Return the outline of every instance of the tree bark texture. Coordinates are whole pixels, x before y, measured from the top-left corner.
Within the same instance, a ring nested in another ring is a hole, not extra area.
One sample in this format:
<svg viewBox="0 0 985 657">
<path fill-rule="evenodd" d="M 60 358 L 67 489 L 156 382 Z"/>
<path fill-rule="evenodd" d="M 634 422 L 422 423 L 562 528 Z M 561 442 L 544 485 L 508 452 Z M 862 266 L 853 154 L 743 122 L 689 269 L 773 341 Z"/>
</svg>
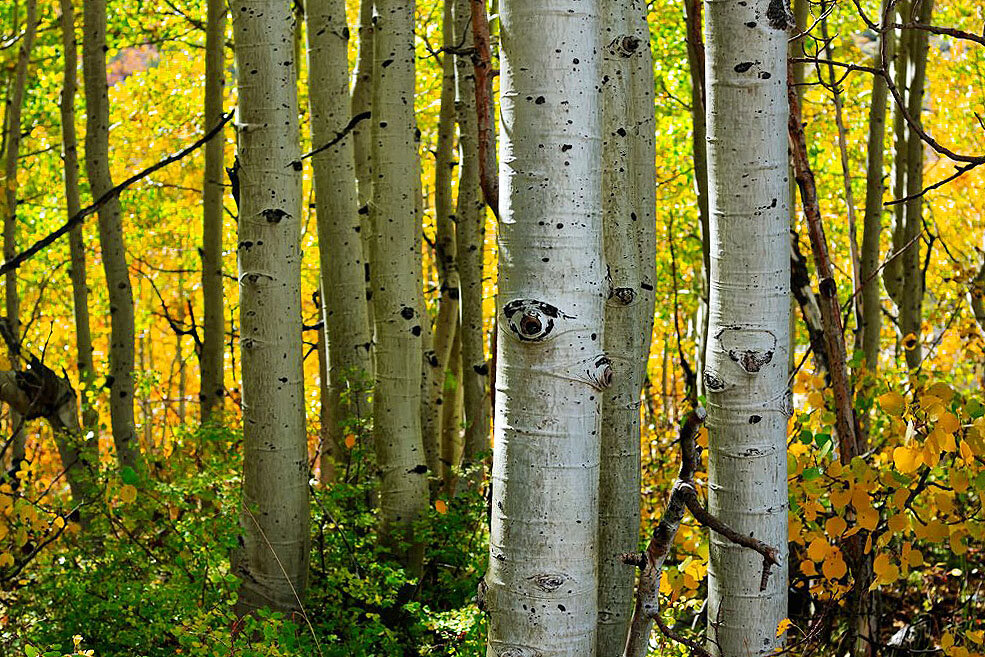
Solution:
<svg viewBox="0 0 985 657">
<path fill-rule="evenodd" d="M 593 657 L 596 653 L 599 430 L 601 392 L 612 380 L 612 370 L 603 351 L 603 316 L 606 287 L 602 260 L 601 183 L 601 26 L 597 1 L 559 0 L 546 5 L 525 0 L 507 0 L 502 3 L 501 160 L 501 216 L 495 421 L 489 568 L 486 575 L 489 628 L 487 655 L 491 657 Z"/>
<path fill-rule="evenodd" d="M 708 0 L 706 7 L 707 118 L 710 201 L 711 273 L 709 342 L 704 377 L 708 398 L 709 456 L 708 510 L 739 533 L 779 547 L 777 573 L 762 591 L 757 555 L 737 548 L 717 534 L 711 535 L 708 589 L 709 651 L 726 657 L 767 654 L 778 648 L 777 624 L 786 614 L 787 522 L 786 423 L 790 408 L 787 385 L 790 293 L 789 198 L 786 128 L 787 36 L 794 19 L 781 1 Z"/>
<path fill-rule="evenodd" d="M 294 165 L 300 155 L 293 15 L 289 4 L 275 0 L 236 0 L 230 4 L 239 90 L 238 147 L 240 198 L 238 249 L 244 444 L 243 498 L 241 520 L 243 541 L 233 556 L 234 570 L 242 581 L 237 609 L 242 614 L 264 607 L 283 611 L 298 610 L 306 586 L 308 545 L 308 473 L 303 386 L 300 291 L 300 250 L 301 174 Z"/>
</svg>

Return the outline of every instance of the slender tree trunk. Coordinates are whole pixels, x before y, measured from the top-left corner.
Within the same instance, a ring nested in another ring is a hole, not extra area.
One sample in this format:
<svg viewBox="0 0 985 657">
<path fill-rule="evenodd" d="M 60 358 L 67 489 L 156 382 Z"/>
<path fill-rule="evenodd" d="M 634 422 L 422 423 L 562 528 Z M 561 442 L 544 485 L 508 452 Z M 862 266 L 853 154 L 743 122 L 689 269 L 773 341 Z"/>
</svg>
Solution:
<svg viewBox="0 0 985 657">
<path fill-rule="evenodd" d="M 653 82 L 645 2 L 607 0 L 601 3 L 603 53 L 602 138 L 602 197 L 604 252 L 613 291 L 605 306 L 605 351 L 612 363 L 613 383 L 602 395 L 599 511 L 598 655 L 617 655 L 624 648 L 632 607 L 634 571 L 623 563 L 621 556 L 638 549 L 640 518 L 640 403 L 652 328 L 653 302 L 655 207 L 655 163 L 653 119 Z M 640 234 L 643 227 L 650 228 L 649 235 Z"/>
<path fill-rule="evenodd" d="M 711 321 L 705 380 L 708 397 L 709 459 L 708 510 L 738 532 L 777 547 L 779 564 L 764 590 L 760 590 L 761 558 L 750 550 L 736 550 L 716 534 L 711 537 L 708 589 L 708 621 L 709 651 L 726 657 L 767 654 L 778 648 L 777 625 L 786 615 L 787 526 L 786 427 L 789 405 L 786 382 L 789 341 L 790 275 L 786 82 L 787 32 L 794 20 L 781 3 L 757 0 L 750 2 L 707 2 L 708 145 L 711 231 Z"/>
<path fill-rule="evenodd" d="M 368 417 L 369 399 L 363 381 L 373 373 L 370 319 L 365 290 L 365 259 L 363 255 L 362 222 L 359 214 L 353 140 L 351 136 L 313 157 L 321 271 L 322 308 L 325 338 L 327 344 L 328 416 L 331 420 L 325 438 L 326 444 L 336 449 L 344 443 L 345 423 Z M 312 143 L 316 148 L 332 141 L 350 120 L 350 101 L 347 58 L 348 34 L 344 0 L 307 0 L 307 20 L 310 103 L 312 122 Z"/>
<path fill-rule="evenodd" d="M 17 192 L 19 188 L 17 181 L 17 172 L 22 130 L 21 119 L 29 66 L 37 29 L 37 0 L 27 0 L 25 4 L 26 16 L 24 32 L 20 39 L 12 87 L 5 110 L 4 173 L 3 251 L 4 259 L 8 261 L 17 253 L 17 219 L 18 211 Z M 17 286 L 17 269 L 7 272 L 5 279 L 5 311 L 10 329 L 15 340 L 20 340 L 19 297 Z M 23 419 L 15 409 L 10 408 L 12 447 L 11 462 L 15 468 L 26 456 L 26 433 L 23 429 Z M 9 356 L 14 360 L 14 353 Z"/>
<path fill-rule="evenodd" d="M 329 369 L 326 330 L 317 331 L 317 352 L 319 360 L 319 449 L 320 480 L 322 484 L 329 484 L 336 481 L 336 465 L 340 462 L 344 443 L 336 442 L 340 437 L 337 431 L 333 433 L 333 428 L 337 426 L 333 413 L 332 394 L 329 382 Z"/>
<path fill-rule="evenodd" d="M 441 465 L 440 472 L 443 490 L 449 495 L 454 493 L 457 474 L 455 470 L 460 461 L 462 449 L 461 428 L 463 402 L 461 344 L 461 326 L 457 324 L 447 369 L 448 374 L 444 381 L 441 427 L 441 452 L 440 457 Z"/>
<path fill-rule="evenodd" d="M 480 455 L 489 449 L 490 400 L 488 395 L 489 369 L 485 351 L 485 336 L 482 311 L 485 222 L 486 214 L 480 191 L 478 129 L 475 105 L 475 72 L 470 56 L 458 53 L 455 57 L 456 75 L 456 112 L 459 129 L 459 152 L 460 162 L 458 188 L 456 237 L 457 261 L 460 278 L 460 321 L 465 430 L 462 462 L 466 467 L 476 462 Z M 454 42 L 465 50 L 473 45 L 470 0 L 454 0 Z"/>
<path fill-rule="evenodd" d="M 202 249 L 203 335 L 200 359 L 200 399 L 202 420 L 207 421 L 215 410 L 221 410 L 224 393 L 224 313 L 222 263 L 223 203 L 224 190 L 223 181 L 224 137 L 221 133 L 205 144 L 205 163 L 203 177 L 203 245 Z M 208 130 L 221 120 L 223 112 L 225 35 L 226 17 L 225 3 L 220 0 L 207 0 L 204 130 Z"/>
<path fill-rule="evenodd" d="M 122 210 L 117 196 L 104 205 L 98 214 L 99 238 L 108 290 L 111 330 L 109 353 L 110 373 L 107 384 L 110 389 L 110 407 L 112 432 L 119 466 L 142 470 L 142 460 L 134 419 L 134 357 L 135 337 L 133 292 L 128 268 L 122 222 Z M 92 196 L 97 199 L 113 187 L 109 158 L 109 106 L 106 70 L 106 0 L 87 0 L 84 4 L 84 52 L 83 63 L 87 124 L 85 143 L 85 160 Z"/>
<path fill-rule="evenodd" d="M 421 376 L 423 304 L 422 296 L 420 226 L 417 209 L 420 185 L 414 112 L 415 79 L 414 0 L 377 0 L 377 21 L 374 35 L 376 70 L 373 93 L 372 154 L 374 177 L 372 212 L 375 227 L 372 254 L 372 290 L 376 332 L 376 386 L 373 397 L 374 439 L 381 476 L 380 498 L 383 520 L 383 533 L 402 562 L 414 574 L 421 570 L 423 547 L 413 541 L 411 526 L 428 505 L 426 466 L 421 427 Z M 406 541 L 407 549 L 396 544 Z"/>
<path fill-rule="evenodd" d="M 308 529 L 308 476 L 303 385 L 300 292 L 300 245 L 301 181 L 299 167 L 292 166 L 300 156 L 293 15 L 288 3 L 272 0 L 236 0 L 231 3 L 239 91 L 238 144 L 240 199 L 238 256 L 240 289 L 240 318 L 244 443 L 243 505 L 241 519 L 243 541 L 234 556 L 235 571 L 242 581 L 237 608 L 242 614 L 264 607 L 279 610 L 297 610 L 304 593 L 307 577 Z"/>
<path fill-rule="evenodd" d="M 371 335 L 373 330 L 372 323 L 373 311 L 370 296 L 370 258 L 373 231 L 372 216 L 369 207 L 372 196 L 372 149 L 371 126 L 373 120 L 359 122 L 352 131 L 359 213 L 360 219 L 363 256 L 365 261 L 364 268 L 365 286 L 367 293 Z M 354 82 L 351 94 L 351 115 L 356 116 L 372 111 L 372 98 L 374 67 L 374 0 L 361 0 L 358 18 L 358 55 L 354 73 Z"/>
<path fill-rule="evenodd" d="M 903 245 L 915 242 L 900 256 L 902 273 L 902 285 L 899 317 L 907 367 L 912 370 L 919 366 L 922 360 L 921 332 L 924 285 L 919 237 L 923 231 L 923 196 L 919 194 L 923 188 L 924 144 L 918 133 L 911 128 L 907 134 L 906 191 L 907 196 L 916 196 L 905 203 L 905 228 L 903 232 Z M 907 99 L 907 108 L 911 117 L 920 125 L 925 93 L 929 33 L 922 30 L 913 30 L 912 39 L 910 84 Z M 921 0 L 917 22 L 926 25 L 931 23 L 934 4 L 934 0 Z"/>
<path fill-rule="evenodd" d="M 867 147 L 866 190 L 861 256 L 862 314 L 861 336 L 855 347 L 863 350 L 865 366 L 870 373 L 877 374 L 882 318 L 882 312 L 878 274 L 883 211 L 882 205 L 885 188 L 884 179 L 884 149 L 888 91 L 886 81 L 882 76 L 874 75 L 869 116 L 869 129 Z M 895 39 L 892 31 L 882 33 L 880 38 L 886 40 L 887 55 L 892 59 Z M 884 0 L 882 16 L 885 12 L 888 0 Z"/>
<path fill-rule="evenodd" d="M 504 0 L 501 10 L 502 58 L 501 104 L 502 182 L 499 275 L 497 383 L 489 569 L 486 576 L 489 619 L 488 654 L 587 657 L 596 655 L 599 429 L 601 390 L 611 382 L 613 372 L 604 354 L 603 313 L 606 290 L 602 253 L 601 148 L 601 20 L 597 1 L 559 0 L 548 7 L 525 0 Z"/>
<path fill-rule="evenodd" d="M 905 227 L 905 204 L 896 204 L 893 208 L 892 248 L 883 271 L 883 279 L 888 295 L 899 308 L 903 284 L 902 273 L 902 261 L 900 257 L 894 257 L 905 245 L 904 235 Z M 908 151 L 907 146 L 907 125 L 901 108 L 897 107 L 894 114 L 893 137 L 894 156 L 893 163 L 893 198 L 903 198 L 906 194 L 906 182 Z M 893 59 L 895 83 L 904 101 L 909 96 L 909 70 L 913 36 L 916 30 L 901 30 L 895 55 Z M 908 22 L 910 1 L 902 0 L 897 5 L 897 11 L 902 22 Z"/>
</svg>

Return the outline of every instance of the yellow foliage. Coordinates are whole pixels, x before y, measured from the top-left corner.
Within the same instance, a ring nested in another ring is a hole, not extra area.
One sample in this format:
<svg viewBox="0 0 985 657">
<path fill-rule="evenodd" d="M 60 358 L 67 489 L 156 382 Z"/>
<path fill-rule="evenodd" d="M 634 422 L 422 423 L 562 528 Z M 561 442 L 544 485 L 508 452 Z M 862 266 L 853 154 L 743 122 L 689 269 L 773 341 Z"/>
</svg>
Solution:
<svg viewBox="0 0 985 657">
<path fill-rule="evenodd" d="M 906 405 L 905 400 L 900 393 L 894 391 L 890 391 L 877 398 L 880 407 L 888 414 L 894 416 L 902 416 Z"/>
</svg>

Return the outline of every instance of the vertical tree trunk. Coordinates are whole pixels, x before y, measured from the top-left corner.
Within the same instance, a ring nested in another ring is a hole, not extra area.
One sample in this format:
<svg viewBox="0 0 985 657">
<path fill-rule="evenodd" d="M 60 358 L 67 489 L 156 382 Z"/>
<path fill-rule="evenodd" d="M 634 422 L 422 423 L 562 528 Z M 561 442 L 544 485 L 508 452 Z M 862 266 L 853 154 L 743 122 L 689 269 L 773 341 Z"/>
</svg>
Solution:
<svg viewBox="0 0 985 657">
<path fill-rule="evenodd" d="M 501 102 L 502 180 L 499 274 L 497 383 L 489 569 L 486 576 L 489 619 L 488 654 L 587 657 L 596 655 L 599 426 L 601 391 L 614 376 L 603 350 L 603 312 L 606 289 L 602 259 L 601 184 L 601 21 L 597 1 L 559 0 L 548 7 L 525 0 L 505 0 L 501 8 L 502 60 Z"/>
<path fill-rule="evenodd" d="M 421 376 L 423 304 L 421 274 L 420 228 L 416 200 L 419 195 L 419 170 L 414 113 L 415 76 L 414 19 L 414 0 L 376 0 L 377 18 L 374 37 L 376 69 L 373 92 L 372 157 L 374 177 L 372 206 L 374 230 L 371 277 L 376 333 L 376 385 L 373 398 L 374 440 L 382 481 L 380 491 L 384 535 L 409 571 L 419 573 L 423 556 L 422 546 L 413 542 L 410 528 L 427 506 L 426 464 L 421 431 Z M 396 543 L 407 540 L 410 547 L 401 549 Z"/>
<path fill-rule="evenodd" d="M 365 287 L 369 298 L 370 282 L 370 266 L 371 242 L 373 233 L 372 214 L 369 209 L 369 204 L 372 198 L 372 148 L 371 129 L 372 119 L 358 123 L 352 131 L 359 212 L 361 223 L 361 235 L 363 246 Z M 361 0 L 358 18 L 358 55 L 354 73 L 354 82 L 351 95 L 351 115 L 355 116 L 372 111 L 372 95 L 374 71 L 374 0 Z M 372 303 L 370 298 L 369 303 L 370 332 L 372 335 Z"/>
<path fill-rule="evenodd" d="M 224 310 L 222 265 L 223 201 L 224 192 L 223 179 L 224 135 L 219 134 L 205 145 L 205 163 L 203 177 L 203 245 L 202 250 L 203 334 L 200 362 L 200 389 L 201 419 L 207 422 L 214 410 L 221 410 L 224 393 Z M 223 113 L 225 33 L 225 3 L 219 0 L 207 0 L 204 130 L 209 130 L 220 121 Z"/>
<path fill-rule="evenodd" d="M 757 0 L 750 2 L 707 2 L 707 46 L 709 163 L 711 233 L 711 321 L 705 380 L 708 398 L 709 456 L 708 510 L 736 531 L 778 548 L 779 565 L 764 591 L 760 591 L 760 558 L 750 550 L 737 550 L 716 534 L 711 537 L 708 594 L 708 634 L 711 653 L 727 656 L 768 654 L 778 647 L 777 624 L 786 614 L 787 489 L 786 485 L 787 357 L 789 341 L 790 274 L 786 80 L 787 31 L 793 22 L 783 3 Z"/>
<path fill-rule="evenodd" d="M 296 163 L 300 155 L 293 17 L 289 4 L 278 0 L 236 0 L 231 3 L 239 91 L 238 148 L 240 191 L 239 240 L 238 244 L 244 444 L 243 505 L 241 518 L 243 542 L 234 556 L 235 570 L 242 580 L 237 609 L 242 614 L 263 607 L 282 610 L 297 610 L 306 585 L 308 541 L 308 476 L 303 387 L 300 292 L 300 247 L 301 177 Z"/>
<path fill-rule="evenodd" d="M 122 224 L 122 212 L 118 197 L 113 197 L 98 212 L 99 238 L 110 306 L 111 337 L 109 350 L 110 372 L 107 384 L 110 389 L 110 407 L 112 432 L 119 466 L 142 470 L 142 459 L 134 422 L 134 355 L 135 339 L 133 294 L 128 267 Z M 109 160 L 109 107 L 106 71 L 106 0 L 87 0 L 84 4 L 83 64 L 87 125 L 85 141 L 85 159 L 92 197 L 99 198 L 113 186 Z"/>
<path fill-rule="evenodd" d="M 358 391 L 365 390 L 364 378 L 373 376 L 372 339 L 365 287 L 365 260 L 363 254 L 362 227 L 358 206 L 353 140 L 350 135 L 313 158 L 321 272 L 322 307 L 326 345 L 330 424 L 327 428 L 326 443 L 332 447 L 344 444 L 344 423 L 369 416 L 369 395 Z M 344 0 L 308 0 L 307 21 L 310 103 L 312 122 L 312 143 L 317 148 L 332 141 L 350 121 L 350 102 L 347 59 L 348 35 Z"/>
<path fill-rule="evenodd" d="M 905 204 L 896 204 L 893 208 L 892 250 L 883 271 L 883 280 L 888 294 L 897 307 L 901 303 L 902 279 L 902 260 L 898 257 L 892 257 L 904 247 L 905 215 Z M 903 198 L 906 194 L 907 154 L 907 135 L 908 129 L 901 107 L 896 107 L 894 115 L 893 136 L 894 157 L 893 162 L 893 198 Z M 895 83 L 904 103 L 909 94 L 909 83 L 908 79 L 913 37 L 915 30 L 901 30 L 893 62 Z M 895 6 L 902 23 L 909 22 L 910 1 L 902 0 Z"/>
<path fill-rule="evenodd" d="M 906 195 L 915 197 L 905 203 L 903 245 L 915 242 L 901 255 L 902 285 L 899 308 L 900 331 L 904 337 L 903 342 L 907 367 L 912 370 L 919 366 L 922 360 L 921 332 L 924 286 L 919 237 L 923 231 L 923 196 L 919 194 L 923 188 L 924 144 L 918 133 L 911 128 L 908 132 L 906 146 Z M 920 125 L 925 93 L 927 60 L 929 43 L 929 32 L 914 29 L 911 38 L 911 71 L 907 101 L 907 110 L 916 123 Z M 919 6 L 918 23 L 926 25 L 931 23 L 934 5 L 934 0 L 923 0 Z"/>
<path fill-rule="evenodd" d="M 34 44 L 38 22 L 36 0 L 28 0 L 25 4 L 26 15 L 24 32 L 20 39 L 12 87 L 5 110 L 4 169 L 3 256 L 8 261 L 17 253 L 17 192 L 19 188 L 17 181 L 17 172 L 22 130 L 21 118 L 30 59 Z M 5 312 L 12 337 L 16 340 L 20 340 L 19 297 L 17 286 L 17 270 L 13 269 L 5 275 Z M 12 448 L 11 462 L 15 468 L 26 457 L 26 433 L 23 429 L 23 419 L 15 409 L 10 408 Z M 15 354 L 11 352 L 10 357 L 14 361 Z"/>
<path fill-rule="evenodd" d="M 489 450 L 489 429 L 490 403 L 488 394 L 489 368 L 485 352 L 485 336 L 482 312 L 485 222 L 486 214 L 480 191 L 479 168 L 478 129 L 475 105 L 475 71 L 469 54 L 457 54 L 455 58 L 456 74 L 456 112 L 459 129 L 459 152 L 460 162 L 458 188 L 456 237 L 457 261 L 460 278 L 460 330 L 465 430 L 462 462 L 465 467 L 475 463 L 480 454 Z M 454 0 L 454 41 L 461 49 L 469 49 L 473 44 L 470 0 Z"/>
<path fill-rule="evenodd" d="M 866 367 L 871 374 L 877 373 L 882 319 L 882 311 L 878 273 L 883 210 L 882 206 L 885 187 L 883 178 L 885 131 L 888 92 L 886 80 L 877 74 L 873 79 L 867 147 L 866 190 L 861 256 L 862 314 L 861 336 L 855 347 L 862 349 Z M 892 31 L 886 31 L 880 38 L 885 40 L 888 56 L 892 58 L 895 39 Z M 881 16 L 885 13 L 888 0 L 883 0 Z"/>
<path fill-rule="evenodd" d="M 454 493 L 457 474 L 455 469 L 461 461 L 462 445 L 461 425 L 463 404 L 461 342 L 461 334 L 460 325 L 456 325 L 455 335 L 447 368 L 448 375 L 444 382 L 441 427 L 441 474 L 443 490 L 449 495 Z"/>
<path fill-rule="evenodd" d="M 652 60 L 646 16 L 646 3 L 609 0 L 601 3 L 603 53 L 602 122 L 602 213 L 605 257 L 613 290 L 604 309 L 604 350 L 612 363 L 613 383 L 602 395 L 599 501 L 599 538 L 598 655 L 618 655 L 624 647 L 632 608 L 634 571 L 623 563 L 621 555 L 638 549 L 640 517 L 640 401 L 652 329 L 655 250 L 655 170 Z"/>
</svg>

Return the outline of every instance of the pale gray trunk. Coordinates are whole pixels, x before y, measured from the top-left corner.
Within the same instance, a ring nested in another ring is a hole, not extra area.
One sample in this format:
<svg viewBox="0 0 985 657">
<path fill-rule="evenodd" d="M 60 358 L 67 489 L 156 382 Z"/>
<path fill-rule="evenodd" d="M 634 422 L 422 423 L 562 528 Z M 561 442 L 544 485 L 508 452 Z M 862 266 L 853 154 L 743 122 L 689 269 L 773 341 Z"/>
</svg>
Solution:
<svg viewBox="0 0 985 657">
<path fill-rule="evenodd" d="M 75 216 L 81 209 L 75 105 L 77 90 L 77 69 L 78 63 L 74 8 L 71 0 L 60 0 L 62 36 L 64 55 L 64 81 L 60 102 L 63 168 L 67 218 Z M 88 393 L 95 379 L 92 342 L 89 315 L 86 261 L 86 250 L 82 224 L 71 230 L 69 235 L 70 255 L 70 276 L 72 284 L 73 308 L 76 339 L 76 361 L 80 381 L 79 400 L 83 429 L 97 431 L 98 414 Z"/>
<path fill-rule="evenodd" d="M 485 335 L 482 311 L 483 289 L 483 262 L 486 212 L 480 191 L 478 154 L 478 129 L 475 105 L 475 69 L 470 57 L 466 54 L 455 55 L 456 77 L 456 112 L 459 129 L 459 152 L 460 162 L 458 186 L 456 238 L 457 260 L 460 279 L 460 319 L 463 397 L 465 429 L 462 463 L 466 466 L 474 464 L 482 453 L 489 449 L 490 398 L 488 394 L 489 368 L 485 351 Z M 473 42 L 471 27 L 471 10 L 469 0 L 454 0 L 455 44 L 464 49 L 470 48 Z"/>
<path fill-rule="evenodd" d="M 19 188 L 17 181 L 17 172 L 22 132 L 21 118 L 29 65 L 37 30 L 37 0 L 27 0 L 25 6 L 26 14 L 24 32 L 20 39 L 14 73 L 14 78 L 5 113 L 6 134 L 4 138 L 5 158 L 3 186 L 5 199 L 3 218 L 3 259 L 9 261 L 17 252 L 17 192 Z M 20 340 L 19 297 L 17 286 L 17 270 L 13 269 L 5 275 L 5 310 L 8 323 L 14 339 Z M 12 448 L 12 463 L 15 468 L 26 456 L 26 433 L 23 429 L 23 419 L 15 409 L 11 408 L 10 413 Z M 14 360 L 14 353 L 9 356 Z"/>
<path fill-rule="evenodd" d="M 326 342 L 329 424 L 325 429 L 325 442 L 334 450 L 344 443 L 345 423 L 369 417 L 369 399 L 362 382 L 373 375 L 372 350 L 369 310 L 366 298 L 362 227 L 358 206 L 353 140 L 351 135 L 313 157 L 321 275 L 323 330 Z M 307 25 L 310 102 L 312 126 L 312 143 L 316 149 L 332 141 L 349 123 L 350 102 L 347 59 L 348 35 L 344 0 L 307 0 Z"/>
<path fill-rule="evenodd" d="M 632 609 L 634 569 L 625 565 L 620 556 L 638 550 L 640 519 L 640 403 L 651 334 L 654 305 L 653 286 L 655 259 L 655 167 L 652 57 L 650 53 L 645 1 L 607 0 L 601 3 L 603 53 L 602 122 L 602 197 L 604 252 L 612 289 L 604 311 L 604 346 L 613 368 L 613 383 L 602 395 L 599 512 L 598 655 L 618 655 L 624 647 Z"/>
<path fill-rule="evenodd" d="M 364 277 L 368 296 L 370 288 L 369 258 L 371 251 L 371 241 L 373 232 L 372 217 L 369 207 L 372 196 L 372 147 L 371 130 L 372 118 L 359 123 L 353 130 L 353 143 L 355 163 L 355 170 L 364 259 L 366 260 Z M 351 95 L 351 115 L 355 116 L 372 111 L 372 101 L 374 66 L 374 0 L 361 0 L 358 18 L 358 55 L 354 73 L 354 82 Z M 372 324 L 372 304 L 370 299 L 368 308 L 370 323 Z"/>
<path fill-rule="evenodd" d="M 892 209 L 893 217 L 892 248 L 883 270 L 883 279 L 888 295 L 897 306 L 901 303 L 902 279 L 902 261 L 900 257 L 891 257 L 904 247 L 905 213 L 905 204 L 895 204 Z M 903 198 L 906 194 L 907 154 L 907 136 L 908 128 L 901 107 L 894 106 L 893 145 L 894 150 L 893 165 L 893 186 L 892 193 L 894 198 Z M 908 95 L 908 79 L 913 36 L 916 30 L 901 30 L 895 55 L 892 59 L 894 68 L 893 72 L 895 84 L 904 102 Z M 902 0 L 896 7 L 900 20 L 905 23 L 909 20 L 909 0 Z"/>
<path fill-rule="evenodd" d="M 203 334 L 200 358 L 200 397 L 202 421 L 207 421 L 214 411 L 221 411 L 224 392 L 224 305 L 222 266 L 223 224 L 223 181 L 224 135 L 221 133 L 206 143 L 204 151 L 202 278 L 203 300 Z M 220 121 L 223 113 L 225 34 L 226 3 L 220 0 L 207 0 L 204 130 L 209 130 Z"/>
<path fill-rule="evenodd" d="M 603 351 L 603 311 L 607 288 L 602 260 L 601 181 L 601 27 L 598 1 L 559 0 L 548 7 L 525 0 L 506 0 L 501 6 L 502 64 L 501 95 L 501 212 L 495 426 L 489 568 L 486 575 L 489 628 L 487 656 L 592 657 L 596 654 L 599 431 L 601 392 L 614 376 Z"/>
<path fill-rule="evenodd" d="M 443 398 L 441 424 L 441 452 L 440 456 L 441 466 L 440 471 L 443 489 L 447 495 L 453 495 L 455 487 L 457 474 L 456 470 L 461 459 L 462 449 L 462 434 L 461 429 L 463 404 L 461 344 L 461 332 L 460 327 L 457 323 L 443 388 Z"/>
<path fill-rule="evenodd" d="M 376 0 L 377 18 L 374 37 L 376 62 L 373 93 L 372 156 L 374 176 L 372 210 L 374 228 L 371 275 L 376 337 L 376 385 L 373 397 L 374 440 L 381 477 L 380 498 L 383 520 L 383 533 L 404 564 L 414 573 L 420 571 L 423 556 L 422 547 L 412 540 L 412 526 L 429 504 L 421 426 L 422 323 L 428 319 L 420 315 L 423 310 L 420 229 L 417 208 L 420 187 L 414 112 L 415 81 L 414 0 Z M 406 549 L 396 544 L 405 541 Z"/>
<path fill-rule="evenodd" d="M 790 273 L 786 78 L 787 31 L 792 21 L 782 3 L 765 0 L 730 2 L 706 2 L 707 19 L 708 129 L 711 235 L 711 313 L 705 382 L 708 393 L 709 462 L 708 510 L 736 531 L 778 548 L 779 564 L 765 589 L 760 591 L 761 559 L 754 551 L 738 549 L 719 535 L 711 535 L 708 589 L 708 631 L 710 652 L 728 657 L 767 654 L 781 645 L 775 630 L 786 613 L 787 486 L 786 482 L 787 358 L 789 343 Z"/>
<path fill-rule="evenodd" d="M 241 581 L 237 610 L 244 614 L 263 607 L 280 610 L 297 610 L 304 593 L 307 576 L 308 532 L 308 475 L 302 364 L 300 285 L 300 250 L 301 174 L 294 164 L 300 157 L 294 30 L 294 19 L 288 3 L 275 0 L 236 0 L 230 4 L 239 92 L 238 145 L 240 200 L 238 247 L 244 444 L 243 498 L 241 520 L 242 542 L 234 555 L 234 568 Z"/>
<path fill-rule="evenodd" d="M 122 211 L 118 197 L 114 197 L 103 205 L 98 214 L 99 242 L 108 291 L 111 331 L 109 350 L 110 370 L 109 378 L 111 425 L 119 466 L 143 470 L 143 464 L 134 418 L 134 352 L 135 348 L 134 303 L 122 224 Z M 85 162 L 93 199 L 99 198 L 113 187 L 109 158 L 109 107 L 106 68 L 106 0 L 86 0 L 84 7 L 83 65 L 86 107 Z"/>
</svg>

